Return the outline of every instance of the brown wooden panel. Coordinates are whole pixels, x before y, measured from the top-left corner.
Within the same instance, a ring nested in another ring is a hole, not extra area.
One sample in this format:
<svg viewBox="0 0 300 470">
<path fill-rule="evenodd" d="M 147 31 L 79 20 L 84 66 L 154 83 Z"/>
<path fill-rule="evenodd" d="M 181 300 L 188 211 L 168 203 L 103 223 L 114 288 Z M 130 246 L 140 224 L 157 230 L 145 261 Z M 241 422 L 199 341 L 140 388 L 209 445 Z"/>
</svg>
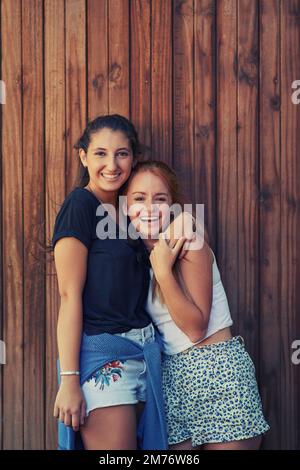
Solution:
<svg viewBox="0 0 300 470">
<path fill-rule="evenodd" d="M 2 191 L 0 191 L 0 340 L 4 341 L 3 322 L 4 321 L 3 314 L 3 288 L 2 290 L 3 282 L 3 222 L 2 195 Z M 0 427 L 0 449 L 2 449 L 3 435 L 3 396 L 2 392 L 3 378 L 3 373 L 4 365 L 0 365 Z M 1 186 L 3 181 L 2 172 L 3 153 L 2 142 L 2 107 L 4 106 L 0 104 L 0 178 Z M 2 20 L 2 9 L 0 3 L 0 76 L 2 79 Z"/>
<path fill-rule="evenodd" d="M 194 177 L 193 182 L 195 194 L 195 202 L 205 204 L 205 225 L 208 231 L 210 239 L 210 244 L 214 250 L 216 243 L 216 144 L 215 140 L 216 98 L 216 75 L 215 71 L 216 53 L 216 33 L 215 10 L 215 0 L 195 0 L 194 27 L 195 31 L 194 40 L 194 111 L 195 117 L 194 140 L 195 140 Z"/>
<path fill-rule="evenodd" d="M 151 21 L 150 0 L 134 0 L 130 2 L 130 88 L 130 116 L 138 132 L 140 141 L 147 147 L 151 148 L 151 66 L 150 62 L 151 46 L 151 40 L 150 23 Z M 145 157 L 149 157 L 148 153 Z"/>
<path fill-rule="evenodd" d="M 108 0 L 109 34 L 109 94 L 109 114 L 120 114 L 129 118 L 130 113 L 129 102 L 129 94 L 128 92 L 129 86 L 129 7 L 128 0 Z"/>
<path fill-rule="evenodd" d="M 280 103 L 280 83 L 279 0 L 263 0 L 260 4 L 260 118 L 259 122 L 260 130 L 260 159 L 259 163 L 260 171 L 260 332 L 260 382 L 264 406 L 271 430 L 266 436 L 264 442 L 264 447 L 276 449 L 280 448 L 280 428 L 281 424 L 280 413 L 280 365 L 282 346 L 280 332 L 280 268 L 281 262 L 279 254 L 280 246 Z"/>
<path fill-rule="evenodd" d="M 87 80 L 88 92 L 88 119 L 91 120 L 100 115 L 108 114 L 108 4 L 107 0 L 87 0 L 87 70 L 88 76 Z"/>
<path fill-rule="evenodd" d="M 86 4 L 85 0 L 69 0 L 65 2 L 65 29 L 66 51 L 66 192 L 68 193 L 74 186 L 76 179 L 78 164 L 78 153 L 73 147 L 86 126 L 87 111 L 86 92 Z"/>
<path fill-rule="evenodd" d="M 65 21 L 64 0 L 55 1 L 46 0 L 44 6 L 44 16 L 45 20 L 44 33 L 44 40 L 45 68 L 44 72 L 45 82 L 45 168 L 46 190 L 45 200 L 46 222 L 46 241 L 50 245 L 56 215 L 65 195 L 65 146 L 66 142 L 65 125 L 65 38 L 64 29 Z M 46 327 L 45 332 L 46 372 L 45 421 L 45 449 L 57 449 L 57 431 L 56 421 L 53 417 L 53 410 L 57 389 L 56 358 L 58 357 L 56 335 L 56 327 L 59 308 L 59 298 L 54 263 L 50 254 L 47 258 L 46 271 Z"/>
<path fill-rule="evenodd" d="M 151 7 L 151 108 L 151 140 L 152 158 L 161 160 L 172 165 L 173 135 L 172 98 L 173 94 L 172 89 L 172 4 L 170 0 L 166 0 L 163 2 L 153 1 Z"/>
<path fill-rule="evenodd" d="M 3 428 L 5 432 L 3 436 L 3 449 L 22 449 L 24 437 L 23 427 L 24 423 L 24 397 L 23 376 L 24 370 L 23 315 L 23 190 L 22 167 L 22 76 L 21 21 L 22 13 L 21 2 L 17 0 L 13 3 L 9 0 L 4 0 L 1 4 L 2 12 L 1 16 L 2 24 L 2 51 L 11 51 L 2 56 L 2 78 L 6 84 L 6 103 L 2 109 L 3 122 L 2 127 L 3 173 L 3 244 L 5 248 L 3 255 L 3 304 L 4 325 L 3 330 L 7 351 L 7 362 L 3 369 Z"/>
<path fill-rule="evenodd" d="M 193 52 L 194 36 L 193 13 L 193 0 L 188 0 L 184 2 L 180 0 L 173 1 L 173 67 L 173 104 L 174 113 L 173 117 L 174 121 L 173 148 L 173 165 L 179 176 L 181 178 L 183 189 L 189 201 L 194 202 L 194 189 L 192 184 L 193 178 L 194 154 L 194 107 L 193 103 L 194 95 Z"/>
<path fill-rule="evenodd" d="M 238 5 L 238 50 L 236 68 L 238 82 L 237 99 L 238 110 L 237 135 L 237 186 L 238 196 L 237 200 L 238 222 L 238 308 L 238 332 L 244 337 L 250 353 L 256 365 L 259 366 L 258 356 L 259 338 L 257 334 L 259 327 L 259 280 L 258 276 L 259 256 L 258 218 L 259 212 L 258 198 L 259 184 L 259 174 L 257 162 L 258 150 L 258 65 L 259 60 L 258 49 L 258 12 L 257 3 L 250 0 L 239 0 Z"/>
<path fill-rule="evenodd" d="M 281 302 L 278 306 L 280 313 L 280 341 L 282 345 L 280 405 L 281 415 L 281 441 L 280 448 L 285 449 L 299 449 L 300 437 L 299 427 L 300 419 L 299 392 L 300 394 L 299 366 L 293 365 L 290 358 L 291 354 L 291 344 L 295 339 L 299 339 L 300 325 L 300 300 L 299 291 L 300 279 L 299 274 L 300 248 L 299 228 L 300 224 L 300 191 L 299 187 L 300 167 L 299 159 L 300 153 L 300 105 L 295 105 L 291 100 L 291 84 L 300 77 L 300 0 L 292 0 L 288 2 L 281 2 L 281 247 L 280 251 L 281 277 Z"/>
<path fill-rule="evenodd" d="M 44 219 L 44 142 L 43 59 L 43 0 L 31 0 L 29 9 L 26 2 L 22 2 L 22 43 L 27 45 L 22 50 L 23 94 L 23 152 L 23 174 L 24 188 L 23 192 L 24 238 L 24 361 L 24 449 L 44 449 L 44 424 L 45 420 L 44 411 L 45 384 L 44 380 L 45 364 L 44 350 L 45 332 L 45 299 L 43 253 L 40 249 L 38 242 L 44 243 L 43 223 Z"/>
<path fill-rule="evenodd" d="M 217 74 L 217 215 L 218 259 L 222 277 L 234 322 L 234 331 L 237 331 L 238 321 L 238 263 L 237 202 L 237 138 L 236 134 L 237 118 L 237 86 L 236 71 L 237 37 L 236 25 L 237 19 L 236 0 L 219 0 L 217 4 L 217 62 L 216 66 Z"/>
</svg>

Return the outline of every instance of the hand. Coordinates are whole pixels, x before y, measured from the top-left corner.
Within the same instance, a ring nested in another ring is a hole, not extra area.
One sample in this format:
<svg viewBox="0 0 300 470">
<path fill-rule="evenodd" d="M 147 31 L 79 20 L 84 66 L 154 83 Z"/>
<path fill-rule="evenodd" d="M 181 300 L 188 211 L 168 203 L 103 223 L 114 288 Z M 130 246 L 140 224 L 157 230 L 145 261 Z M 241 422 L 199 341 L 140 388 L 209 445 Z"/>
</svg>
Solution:
<svg viewBox="0 0 300 470">
<path fill-rule="evenodd" d="M 166 238 L 170 240 L 169 246 L 175 246 L 176 242 L 180 239 L 180 237 L 184 236 L 186 240 L 183 246 L 179 255 L 179 259 L 181 259 L 185 256 L 186 252 L 189 248 L 191 242 L 194 242 L 196 238 L 196 234 L 193 230 L 194 220 L 192 215 L 188 212 L 184 212 L 179 214 L 164 232 L 166 234 Z"/>
<path fill-rule="evenodd" d="M 164 278 L 172 273 L 172 268 L 178 255 L 184 244 L 187 238 L 182 237 L 178 240 L 172 243 L 168 244 L 164 233 L 160 234 L 158 242 L 154 246 L 150 254 L 150 260 L 156 280 L 159 282 L 163 281 Z"/>
<path fill-rule="evenodd" d="M 58 392 L 56 398 L 54 408 L 54 417 L 58 418 L 62 422 L 67 426 L 72 426 L 74 431 L 79 431 L 79 425 L 83 425 L 85 417 L 86 411 L 86 405 L 82 391 L 79 382 L 73 381 L 71 377 L 65 377 L 69 380 L 62 381 Z"/>
</svg>

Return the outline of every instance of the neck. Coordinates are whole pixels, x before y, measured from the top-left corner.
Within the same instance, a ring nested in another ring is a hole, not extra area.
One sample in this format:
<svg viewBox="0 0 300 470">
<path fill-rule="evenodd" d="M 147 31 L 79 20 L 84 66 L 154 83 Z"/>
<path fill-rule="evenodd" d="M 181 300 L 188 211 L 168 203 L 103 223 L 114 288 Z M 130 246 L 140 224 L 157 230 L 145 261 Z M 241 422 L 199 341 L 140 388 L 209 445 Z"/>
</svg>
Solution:
<svg viewBox="0 0 300 470">
<path fill-rule="evenodd" d="M 87 183 L 89 184 L 85 187 L 87 189 L 94 194 L 94 195 L 99 201 L 100 202 L 113 205 L 115 207 L 117 206 L 117 202 L 118 192 L 116 191 L 112 192 L 102 191 L 91 183 Z"/>
<path fill-rule="evenodd" d="M 144 239 L 143 241 L 145 245 L 149 252 L 150 252 L 157 241 L 157 239 Z"/>
</svg>

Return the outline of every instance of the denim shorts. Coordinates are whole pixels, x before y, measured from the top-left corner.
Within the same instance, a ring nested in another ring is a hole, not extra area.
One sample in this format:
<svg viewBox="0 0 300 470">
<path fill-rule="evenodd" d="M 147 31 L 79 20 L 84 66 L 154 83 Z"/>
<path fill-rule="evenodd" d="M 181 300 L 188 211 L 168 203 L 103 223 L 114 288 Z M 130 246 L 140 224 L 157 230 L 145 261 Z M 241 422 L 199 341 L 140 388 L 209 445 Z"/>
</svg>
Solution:
<svg viewBox="0 0 300 470">
<path fill-rule="evenodd" d="M 117 360 L 106 364 L 94 372 L 90 378 L 82 384 L 82 389 L 87 407 L 85 412 L 87 417 L 92 410 L 99 408 L 127 404 L 133 404 L 146 401 L 146 364 L 144 360 L 127 360 L 123 361 Z M 132 329 L 128 332 L 115 334 L 117 336 L 124 337 L 133 341 L 142 346 L 155 340 L 155 331 L 153 325 L 152 324 L 140 329 Z"/>
</svg>

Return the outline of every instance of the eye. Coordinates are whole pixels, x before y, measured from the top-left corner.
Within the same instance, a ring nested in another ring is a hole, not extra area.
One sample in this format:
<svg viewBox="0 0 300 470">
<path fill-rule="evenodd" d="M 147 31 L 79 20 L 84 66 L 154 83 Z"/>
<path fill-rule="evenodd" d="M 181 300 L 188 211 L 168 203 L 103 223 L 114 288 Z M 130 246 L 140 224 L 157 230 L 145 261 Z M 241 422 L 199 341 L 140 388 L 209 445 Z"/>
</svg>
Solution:
<svg viewBox="0 0 300 470">
<path fill-rule="evenodd" d="M 118 153 L 117 156 L 122 157 L 120 158 L 125 158 L 129 156 L 130 155 L 129 153 L 125 151 L 122 151 Z"/>
<path fill-rule="evenodd" d="M 142 201 L 143 199 L 143 197 L 142 196 L 138 196 L 133 199 L 136 201 Z"/>
<path fill-rule="evenodd" d="M 158 199 L 157 197 L 157 201 L 162 202 L 166 202 L 166 198 L 164 197 L 159 197 Z"/>
<path fill-rule="evenodd" d="M 101 151 L 99 151 L 94 154 L 102 157 L 105 156 L 105 152 Z"/>
</svg>

